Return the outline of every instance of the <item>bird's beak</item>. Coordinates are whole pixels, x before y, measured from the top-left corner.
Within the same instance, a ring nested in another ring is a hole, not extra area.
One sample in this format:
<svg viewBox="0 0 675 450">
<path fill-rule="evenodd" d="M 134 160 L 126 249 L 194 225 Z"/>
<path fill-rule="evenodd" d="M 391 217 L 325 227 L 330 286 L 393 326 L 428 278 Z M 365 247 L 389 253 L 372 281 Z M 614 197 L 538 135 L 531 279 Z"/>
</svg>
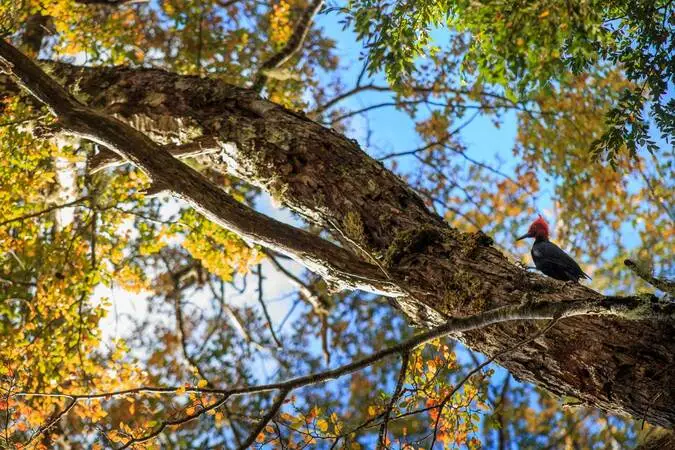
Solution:
<svg viewBox="0 0 675 450">
<path fill-rule="evenodd" d="M 534 237 L 533 234 L 529 233 L 527 233 L 517 238 L 516 241 L 518 241 L 527 238 Z"/>
</svg>

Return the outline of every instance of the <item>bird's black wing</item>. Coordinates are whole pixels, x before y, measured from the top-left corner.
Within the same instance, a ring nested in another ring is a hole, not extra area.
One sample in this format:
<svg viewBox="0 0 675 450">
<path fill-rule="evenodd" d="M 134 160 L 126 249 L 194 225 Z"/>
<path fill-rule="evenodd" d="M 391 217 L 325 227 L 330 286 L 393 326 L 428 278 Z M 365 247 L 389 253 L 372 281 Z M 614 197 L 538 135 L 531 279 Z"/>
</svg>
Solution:
<svg viewBox="0 0 675 450">
<path fill-rule="evenodd" d="M 556 245 L 549 241 L 535 243 L 532 249 L 532 255 L 537 269 L 547 275 L 560 280 L 571 280 L 578 281 L 579 278 L 591 279 L 570 256 Z"/>
</svg>

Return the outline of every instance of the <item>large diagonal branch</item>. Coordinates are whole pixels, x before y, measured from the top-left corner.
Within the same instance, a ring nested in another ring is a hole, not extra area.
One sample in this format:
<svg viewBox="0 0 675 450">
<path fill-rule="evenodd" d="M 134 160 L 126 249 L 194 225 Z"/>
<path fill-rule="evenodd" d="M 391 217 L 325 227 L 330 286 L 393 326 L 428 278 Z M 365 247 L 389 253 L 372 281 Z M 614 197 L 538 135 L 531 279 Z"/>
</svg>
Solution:
<svg viewBox="0 0 675 450">
<path fill-rule="evenodd" d="M 6 72 L 10 74 L 37 99 L 46 105 L 58 119 L 59 126 L 66 132 L 94 141 L 127 159 L 150 176 L 153 182 L 170 190 L 213 221 L 234 232 L 253 243 L 262 245 L 290 256 L 336 284 L 389 295 L 398 295 L 401 291 L 392 284 L 376 266 L 357 259 L 344 249 L 304 231 L 267 217 L 236 201 L 225 192 L 214 185 L 193 169 L 175 158 L 145 135 L 119 120 L 99 113 L 79 102 L 41 69 L 3 39 L 0 43 L 0 62 Z"/>
<path fill-rule="evenodd" d="M 559 303 L 576 299 L 602 301 L 608 298 L 581 285 L 561 283 L 523 270 L 503 256 L 482 233 L 466 234 L 450 228 L 441 218 L 432 213 L 407 184 L 361 150 L 357 143 L 294 112 L 259 98 L 255 93 L 212 79 L 177 75 L 158 70 L 111 67 L 75 67 L 64 64 L 51 64 L 51 72 L 63 85 L 77 86 L 79 95 L 88 96 L 89 105 L 114 115 L 159 141 L 185 142 L 179 136 L 218 135 L 227 143 L 222 154 L 208 156 L 214 169 L 232 174 L 269 192 L 275 200 L 289 207 L 313 223 L 330 229 L 350 243 L 368 263 L 376 259 L 391 281 L 413 295 L 396 298 L 396 303 L 413 322 L 428 328 L 443 322 L 447 316 L 469 315 L 496 307 L 514 305 L 530 298 Z M 591 405 L 670 427 L 675 423 L 675 394 L 666 387 L 672 386 L 675 363 L 675 328 L 672 321 L 655 320 L 627 321 L 612 317 L 566 317 L 544 336 L 496 360 L 518 378 L 534 382 L 555 393 L 573 396 Z M 519 322 L 464 333 L 459 337 L 468 347 L 491 356 L 515 345 L 531 330 L 532 324 Z M 0 77 L 0 94 L 16 95 L 17 88 Z"/>
</svg>

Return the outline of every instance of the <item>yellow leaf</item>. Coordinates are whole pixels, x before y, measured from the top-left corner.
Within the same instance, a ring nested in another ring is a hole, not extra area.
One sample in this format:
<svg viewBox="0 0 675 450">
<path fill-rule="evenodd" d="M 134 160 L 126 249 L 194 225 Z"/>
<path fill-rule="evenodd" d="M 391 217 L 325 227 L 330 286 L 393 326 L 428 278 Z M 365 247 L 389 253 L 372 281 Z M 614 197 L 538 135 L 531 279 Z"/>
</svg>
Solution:
<svg viewBox="0 0 675 450">
<path fill-rule="evenodd" d="M 326 420 L 325 419 L 321 419 L 317 421 L 317 427 L 320 431 L 325 432 L 326 432 L 328 428 L 328 424 Z"/>
<path fill-rule="evenodd" d="M 548 10 L 546 10 L 542 12 L 539 16 L 540 19 L 542 19 L 546 17 L 550 14 L 550 11 Z"/>
</svg>

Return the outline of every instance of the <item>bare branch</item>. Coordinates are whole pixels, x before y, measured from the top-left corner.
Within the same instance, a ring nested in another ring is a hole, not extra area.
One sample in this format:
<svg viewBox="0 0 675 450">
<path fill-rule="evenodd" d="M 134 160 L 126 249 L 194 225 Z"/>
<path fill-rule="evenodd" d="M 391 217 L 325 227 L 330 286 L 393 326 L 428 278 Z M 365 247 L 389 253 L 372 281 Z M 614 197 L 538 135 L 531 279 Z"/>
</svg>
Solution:
<svg viewBox="0 0 675 450">
<path fill-rule="evenodd" d="M 261 306 L 269 328 L 272 337 L 278 347 L 282 347 L 282 344 L 276 335 L 273 324 L 266 305 L 264 300 L 263 287 L 263 280 L 262 265 L 258 263 L 257 267 L 258 285 L 258 301 Z"/>
<path fill-rule="evenodd" d="M 387 428 L 390 415 L 401 393 L 405 379 L 408 366 L 409 356 L 409 352 L 403 352 L 402 357 L 401 366 L 396 386 L 394 392 L 387 408 L 385 409 L 382 423 L 380 428 L 378 440 L 378 449 L 384 449 L 388 448 L 386 444 L 387 432 Z"/>
<path fill-rule="evenodd" d="M 276 415 L 279 411 L 291 389 L 282 389 L 279 394 L 276 400 L 266 415 L 259 421 L 254 429 L 250 434 L 245 441 L 239 448 L 239 450 L 246 450 L 254 443 L 258 435 L 262 432 L 265 427 Z"/>
<path fill-rule="evenodd" d="M 498 308 L 474 315 L 465 317 L 450 318 L 444 324 L 417 335 L 405 341 L 340 367 L 275 383 L 227 389 L 188 387 L 183 386 L 155 387 L 146 386 L 116 391 L 88 394 L 21 392 L 10 393 L 12 397 L 21 396 L 62 397 L 76 399 L 96 399 L 147 393 L 154 394 L 174 394 L 180 388 L 188 392 L 208 394 L 217 394 L 233 396 L 279 390 L 288 388 L 292 390 L 309 385 L 317 384 L 353 373 L 387 357 L 409 351 L 432 340 L 452 334 L 462 333 L 500 323 L 522 320 L 540 320 L 593 315 L 622 317 L 632 319 L 645 319 L 652 318 L 671 320 L 675 319 L 675 304 L 654 302 L 649 299 L 636 300 L 632 298 L 609 297 L 602 300 L 586 300 L 555 302 L 530 302 Z"/>
<path fill-rule="evenodd" d="M 194 368 L 202 379 L 208 382 L 208 378 L 201 368 L 197 361 L 188 351 L 188 345 L 184 322 L 184 319 L 182 305 L 180 299 L 181 297 L 179 292 L 172 293 L 175 297 L 175 311 L 177 324 L 183 356 L 193 369 Z"/>
<path fill-rule="evenodd" d="M 10 219 L 0 222 L 0 227 L 14 222 L 23 221 L 34 218 L 53 211 L 60 209 L 74 206 L 83 202 L 89 198 L 88 196 L 85 196 L 66 203 L 51 206 L 40 211 L 22 216 Z"/>
<path fill-rule="evenodd" d="M 217 136 L 203 136 L 189 143 L 178 145 L 168 145 L 163 148 L 173 156 L 181 159 L 215 153 L 221 151 L 221 145 L 226 145 Z M 92 174 L 107 168 L 119 166 L 129 162 L 122 158 L 115 152 L 104 149 L 92 157 L 90 161 L 90 168 L 89 172 Z"/>
<path fill-rule="evenodd" d="M 364 85 L 358 83 L 355 87 L 338 95 L 319 106 L 312 111 L 313 114 L 319 114 L 329 109 L 338 103 L 352 96 L 365 91 L 384 92 L 389 92 L 394 93 L 394 90 L 389 86 L 377 85 L 373 83 Z M 447 85 L 445 86 L 406 86 L 405 90 L 416 94 L 423 95 L 427 94 L 432 95 L 450 94 L 461 95 L 469 95 L 472 91 L 465 89 L 457 89 Z M 525 102 L 516 102 L 501 95 L 483 90 L 479 95 L 486 98 L 490 98 L 497 101 L 508 103 L 510 109 L 519 109 L 524 111 L 531 112 L 523 106 Z"/>
<path fill-rule="evenodd" d="M 263 251 L 274 267 L 285 275 L 299 290 L 300 296 L 310 304 L 318 314 L 327 312 L 328 302 L 321 296 L 314 291 L 308 284 L 304 282 L 283 266 L 275 255 L 271 252 L 267 250 L 263 250 Z"/>
<path fill-rule="evenodd" d="M 268 78 L 269 72 L 281 66 L 290 59 L 300 50 L 305 39 L 309 32 L 312 21 L 314 17 L 321 8 L 323 4 L 323 0 L 314 0 L 308 7 L 298 21 L 295 26 L 291 36 L 282 50 L 275 54 L 261 65 L 251 89 L 259 93 L 263 89 Z"/>
<path fill-rule="evenodd" d="M 675 281 L 655 277 L 648 271 L 643 268 L 638 264 L 628 259 L 624 260 L 624 264 L 640 278 L 649 284 L 666 293 L 675 296 Z"/>
</svg>

